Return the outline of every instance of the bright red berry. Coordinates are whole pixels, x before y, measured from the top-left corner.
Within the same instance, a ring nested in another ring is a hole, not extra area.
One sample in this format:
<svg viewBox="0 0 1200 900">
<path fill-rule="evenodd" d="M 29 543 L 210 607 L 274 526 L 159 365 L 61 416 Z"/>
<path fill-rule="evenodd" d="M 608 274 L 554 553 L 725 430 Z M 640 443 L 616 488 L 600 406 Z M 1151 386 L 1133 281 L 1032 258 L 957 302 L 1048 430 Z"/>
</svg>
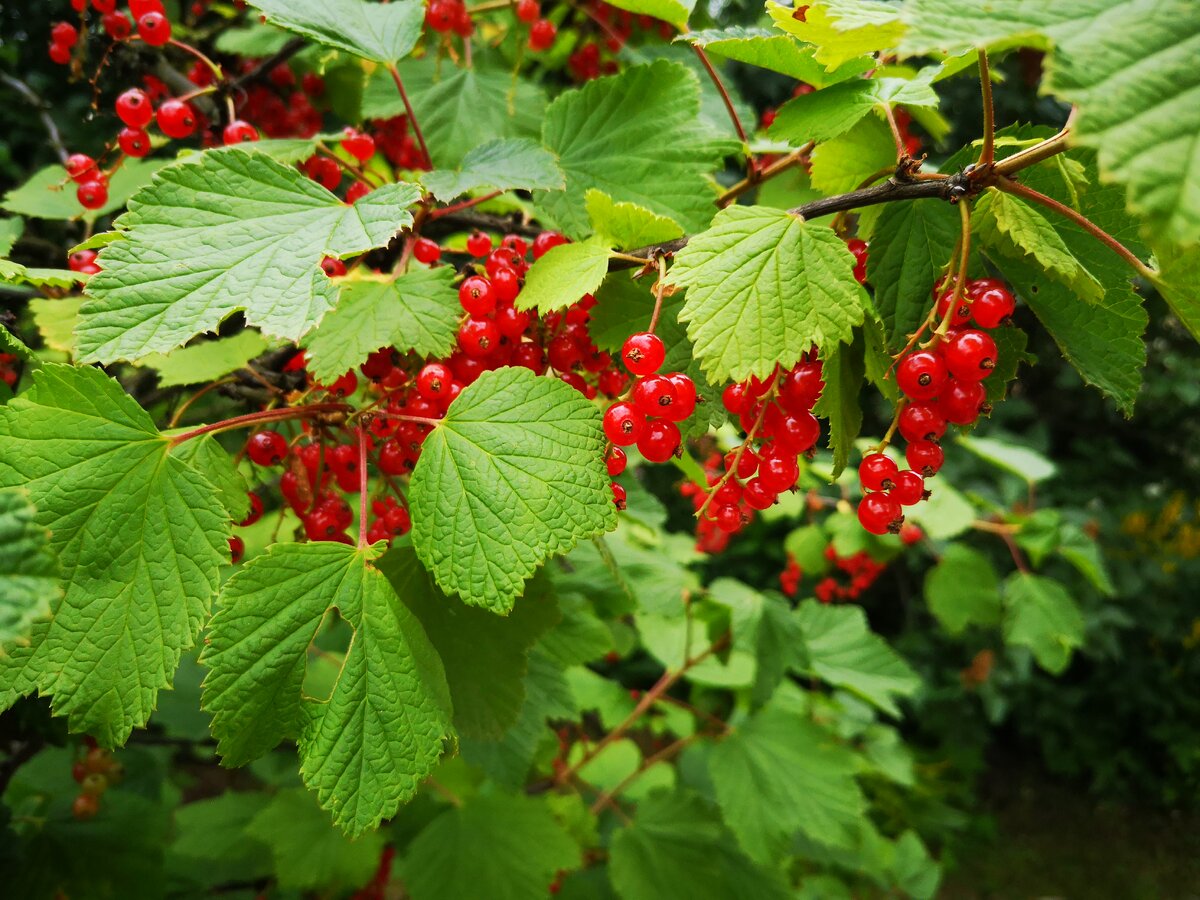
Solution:
<svg viewBox="0 0 1200 900">
<path fill-rule="evenodd" d="M 126 127 L 118 135 L 118 145 L 123 153 L 134 158 L 141 158 L 147 155 L 152 149 L 151 141 L 147 132 L 138 128 Z"/>
<path fill-rule="evenodd" d="M 865 456 L 860 464 L 859 471 L 860 482 L 865 489 L 871 491 L 881 491 L 888 490 L 894 486 L 898 466 L 891 458 L 882 453 L 872 453 Z"/>
<path fill-rule="evenodd" d="M 853 269 L 853 274 L 856 280 L 861 284 L 865 283 L 866 279 L 866 270 L 868 255 L 868 247 L 867 243 L 858 238 L 852 238 L 846 241 L 847 247 L 855 257 L 855 265 Z"/>
<path fill-rule="evenodd" d="M 154 12 L 163 13 L 164 11 L 162 0 L 129 0 L 129 6 L 131 14 L 137 19 L 148 13 Z"/>
<path fill-rule="evenodd" d="M 779 420 L 775 435 L 778 442 L 790 452 L 799 455 L 807 452 L 814 447 L 820 437 L 820 425 L 813 413 L 803 410 L 798 413 L 785 415 Z"/>
<path fill-rule="evenodd" d="M 901 435 L 909 442 L 924 440 L 936 441 L 944 435 L 947 425 L 945 418 L 930 404 L 913 403 L 908 405 L 901 411 L 898 424 Z"/>
<path fill-rule="evenodd" d="M 129 18 L 123 12 L 115 11 L 102 16 L 102 26 L 111 39 L 115 41 L 123 41 L 128 39 L 132 33 L 133 26 Z"/>
<path fill-rule="evenodd" d="M 1009 290 L 1000 282 L 994 279 L 979 279 L 970 286 L 969 291 L 972 297 L 971 314 L 980 327 L 989 329 L 997 327 L 1012 315 L 1015 309 L 1015 299 Z"/>
<path fill-rule="evenodd" d="M 516 15 L 519 20 L 531 24 L 539 19 L 540 11 L 540 6 L 537 0 L 519 0 L 516 6 Z"/>
<path fill-rule="evenodd" d="M 95 10 L 103 14 L 113 11 L 116 5 L 116 0 L 91 0 L 92 5 Z"/>
<path fill-rule="evenodd" d="M 244 558 L 245 546 L 243 539 L 237 535 L 227 538 L 231 557 L 231 564 L 236 565 Z"/>
<path fill-rule="evenodd" d="M 963 325 L 968 322 L 971 316 L 971 305 L 961 297 L 950 320 L 950 325 L 956 327 Z M 936 317 L 939 323 L 944 319 L 949 308 L 954 291 L 952 286 L 938 296 Z"/>
<path fill-rule="evenodd" d="M 431 264 L 435 262 L 440 258 L 441 252 L 441 248 L 436 242 L 426 238 L 419 238 L 415 243 L 413 247 L 413 256 L 420 262 L 426 264 Z"/>
<path fill-rule="evenodd" d="M 545 231 L 538 234 L 533 241 L 532 254 L 535 260 L 539 259 L 550 250 L 557 246 L 567 243 L 567 238 L 558 232 L 550 231 Z"/>
<path fill-rule="evenodd" d="M 78 29 L 72 24 L 65 21 L 60 21 L 53 26 L 51 30 L 51 43 L 63 45 L 67 47 L 73 47 L 76 43 L 78 39 Z"/>
<path fill-rule="evenodd" d="M 944 454 L 942 448 L 936 443 L 926 440 L 918 440 L 908 444 L 905 454 L 909 467 L 926 478 L 931 477 L 939 471 L 944 461 Z"/>
<path fill-rule="evenodd" d="M 448 393 L 453 382 L 453 374 L 450 368 L 443 363 L 433 362 L 424 366 L 417 375 L 416 384 L 418 392 L 425 399 L 436 402 L 442 402 Z"/>
<path fill-rule="evenodd" d="M 246 446 L 246 453 L 253 463 L 264 467 L 278 465 L 287 457 L 289 451 L 287 440 L 277 432 L 269 430 L 256 432 L 249 437 Z"/>
<path fill-rule="evenodd" d="M 663 415 L 672 421 L 679 422 L 688 418 L 695 410 L 698 401 L 698 397 L 694 381 L 684 373 L 677 372 L 666 375 L 675 388 L 676 400 Z"/>
<path fill-rule="evenodd" d="M 966 329 L 955 334 L 942 343 L 940 348 L 941 354 L 951 375 L 964 380 L 979 381 L 989 376 L 995 367 L 997 351 L 995 343 L 989 335 L 976 329 Z"/>
<path fill-rule="evenodd" d="M 95 210 L 102 208 L 108 202 L 108 188 L 104 180 L 96 179 L 79 184 L 76 194 L 78 200 L 86 209 Z"/>
<path fill-rule="evenodd" d="M 528 44 L 531 50 L 538 52 L 547 50 L 554 45 L 556 34 L 556 27 L 552 21 L 545 19 L 539 19 L 531 25 Z"/>
<path fill-rule="evenodd" d="M 803 362 L 781 376 L 778 386 L 778 395 L 780 402 L 788 412 L 796 413 L 811 409 L 820 396 L 824 388 L 821 362 Z"/>
<path fill-rule="evenodd" d="M 858 518 L 863 527 L 872 534 L 881 535 L 899 532 L 904 520 L 903 512 L 900 503 L 884 493 L 872 493 L 863 497 L 858 508 Z"/>
<path fill-rule="evenodd" d="M 722 397 L 723 406 L 732 415 L 740 415 L 748 411 L 753 400 L 745 383 L 734 383 L 729 385 L 723 390 Z"/>
<path fill-rule="evenodd" d="M 76 153 L 67 158 L 65 165 L 68 176 L 77 183 L 94 180 L 98 172 L 97 165 L 94 159 L 85 154 Z"/>
<path fill-rule="evenodd" d="M 467 356 L 477 358 L 485 356 L 494 351 L 500 340 L 500 333 L 495 323 L 489 320 L 475 319 L 468 318 L 460 327 L 458 334 L 458 342 L 463 351 Z"/>
<path fill-rule="evenodd" d="M 115 102 L 115 111 L 123 123 L 131 128 L 143 129 L 154 117 L 154 110 L 148 95 L 139 88 L 131 88 L 120 95 Z"/>
<path fill-rule="evenodd" d="M 231 122 L 225 126 L 222 135 L 224 145 L 228 146 L 246 142 L 254 142 L 259 140 L 259 131 L 248 122 L 239 119 Z"/>
<path fill-rule="evenodd" d="M 894 477 L 894 486 L 888 493 L 894 500 L 904 506 L 912 506 L 925 498 L 924 478 L 913 470 L 904 470 L 896 473 Z"/>
<path fill-rule="evenodd" d="M 777 492 L 768 487 L 761 477 L 755 477 L 746 483 L 743 489 L 743 498 L 750 507 L 757 510 L 765 510 L 777 502 Z"/>
<path fill-rule="evenodd" d="M 650 375 L 658 371 L 665 358 L 665 346 L 660 338 L 649 332 L 634 333 L 626 339 L 622 347 L 621 356 L 626 366 L 631 373 L 638 376 Z"/>
<path fill-rule="evenodd" d="M 492 292 L 498 303 L 509 303 L 515 300 L 521 289 L 520 281 L 515 271 L 510 268 L 502 267 L 489 274 Z"/>
<path fill-rule="evenodd" d="M 896 375 L 897 385 L 904 394 L 913 400 L 926 400 L 936 397 L 947 381 L 948 375 L 946 364 L 938 354 L 930 351 L 916 351 L 905 357 L 898 365 Z"/>
<path fill-rule="evenodd" d="M 616 446 L 610 447 L 605 457 L 606 466 L 608 473 L 611 477 L 615 477 L 623 472 L 627 465 L 627 455 L 624 450 Z"/>
<path fill-rule="evenodd" d="M 619 510 L 625 510 L 627 503 L 627 493 L 624 487 L 614 481 L 611 486 L 616 507 Z"/>
<path fill-rule="evenodd" d="M 479 258 L 485 257 L 491 252 L 492 246 L 492 239 L 486 233 L 479 231 L 475 231 L 468 238 L 466 244 L 467 251 L 474 257 Z"/>
<path fill-rule="evenodd" d="M 241 527 L 249 526 L 260 520 L 264 511 L 264 505 L 260 496 L 256 493 L 252 492 L 248 492 L 248 497 L 250 508 L 249 512 L 243 520 L 237 524 Z"/>
<path fill-rule="evenodd" d="M 670 409 L 678 400 L 678 395 L 674 385 L 669 378 L 661 375 L 651 375 L 636 381 L 631 398 L 639 411 L 649 417 L 662 417 L 673 418 L 669 413 Z"/>
<path fill-rule="evenodd" d="M 146 13 L 137 19 L 137 28 L 139 36 L 150 46 L 156 47 L 165 45 L 171 38 L 171 26 L 169 21 L 162 12 L 152 11 Z"/>
<path fill-rule="evenodd" d="M 938 398 L 937 407 L 940 414 L 950 423 L 961 425 L 967 425 L 976 421 L 986 400 L 986 391 L 981 382 L 951 379 Z"/>
<path fill-rule="evenodd" d="M 717 506 L 712 514 L 713 519 L 719 529 L 727 534 L 735 533 L 742 528 L 745 523 L 742 513 L 736 505 L 724 504 Z"/>
<path fill-rule="evenodd" d="M 324 386 L 325 391 L 332 396 L 339 398 L 344 398 L 353 395 L 358 387 L 358 379 L 356 374 L 352 370 L 345 373 L 329 384 Z"/>
<path fill-rule="evenodd" d="M 490 281 L 481 276 L 472 276 L 465 279 L 459 287 L 459 299 L 464 310 L 471 316 L 475 318 L 481 318 L 493 312 L 496 307 L 496 301 L 491 291 Z"/>
<path fill-rule="evenodd" d="M 320 266 L 327 276 L 331 278 L 343 276 L 347 273 L 347 267 L 343 261 L 335 257 L 327 257 L 321 261 Z"/>
<path fill-rule="evenodd" d="M 760 457 L 759 472 L 759 477 L 766 487 L 778 494 L 793 487 L 799 476 L 799 468 L 793 455 L 780 455 L 776 453 L 765 453 Z"/>
<path fill-rule="evenodd" d="M 670 459 L 680 447 L 681 439 L 680 431 L 675 423 L 664 419 L 656 419 L 648 422 L 637 442 L 638 451 L 649 461 L 653 463 L 662 463 Z"/>
<path fill-rule="evenodd" d="M 167 136 L 176 139 L 187 138 L 195 132 L 198 122 L 195 112 L 187 102 L 176 99 L 171 99 L 161 103 L 156 112 L 156 120 L 159 128 Z"/>
<path fill-rule="evenodd" d="M 375 155 L 376 147 L 375 141 L 372 136 L 349 127 L 346 127 L 341 146 L 352 156 L 360 162 L 365 162 L 369 160 Z"/>
<path fill-rule="evenodd" d="M 55 64 L 64 65 L 70 63 L 72 56 L 72 48 L 63 44 L 51 43 L 48 50 L 49 57 Z"/>
<path fill-rule="evenodd" d="M 646 417 L 630 402 L 618 402 L 609 407 L 603 417 L 603 429 L 608 440 L 615 445 L 623 447 L 636 444 L 646 429 L 647 423 Z"/>
<path fill-rule="evenodd" d="M 526 311 L 520 311 L 511 306 L 505 306 L 497 310 L 494 317 L 499 331 L 503 336 L 515 341 L 522 336 L 531 323 L 532 319 L 531 314 Z"/>
<path fill-rule="evenodd" d="M 361 181 L 355 181 L 347 190 L 345 196 L 345 202 L 352 205 L 372 191 L 371 187 L 367 184 Z"/>
</svg>

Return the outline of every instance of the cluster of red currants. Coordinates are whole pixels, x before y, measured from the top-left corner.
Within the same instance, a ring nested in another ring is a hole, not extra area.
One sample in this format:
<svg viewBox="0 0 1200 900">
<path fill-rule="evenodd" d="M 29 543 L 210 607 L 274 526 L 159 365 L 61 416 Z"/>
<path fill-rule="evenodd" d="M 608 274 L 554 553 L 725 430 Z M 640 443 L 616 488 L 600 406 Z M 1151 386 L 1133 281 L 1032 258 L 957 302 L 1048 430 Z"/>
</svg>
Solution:
<svg viewBox="0 0 1200 900">
<path fill-rule="evenodd" d="M 676 31 L 670 23 L 645 15 L 637 15 L 610 5 L 602 0 L 593 0 L 586 8 L 588 17 L 604 32 L 603 42 L 588 37 L 568 56 L 567 63 L 572 76 L 578 81 L 585 81 L 616 72 L 618 68 L 617 56 L 639 30 L 646 36 L 654 35 L 663 40 L 671 40 Z"/>
<path fill-rule="evenodd" d="M 628 396 L 610 405 L 603 417 L 604 434 L 612 445 L 606 457 L 609 474 L 615 476 L 624 470 L 627 460 L 623 447 L 635 445 L 646 460 L 653 463 L 665 462 L 681 452 L 682 437 L 678 424 L 691 416 L 700 400 L 693 379 L 681 372 L 658 374 L 665 360 L 666 349 L 662 340 L 651 332 L 639 332 L 628 337 L 622 346 L 621 358 L 626 368 L 636 379 Z M 614 482 L 612 487 L 618 508 L 624 508 L 625 489 Z"/>
<path fill-rule="evenodd" d="M 106 34 L 114 41 L 125 41 L 131 38 L 136 27 L 137 37 L 150 46 L 159 47 L 171 41 L 172 27 L 162 0 L 128 0 L 129 16 L 117 8 L 117 0 L 91 0 L 90 5 L 94 11 L 101 14 L 101 24 Z M 65 21 L 56 23 L 51 32 L 50 58 L 56 63 L 65 65 L 70 62 L 73 49 L 79 38 L 79 30 L 75 25 Z M 71 0 L 72 9 L 81 14 L 85 26 L 89 0 Z"/>
<path fill-rule="evenodd" d="M 18 368 L 21 361 L 19 357 L 13 354 L 4 353 L 0 353 L 0 383 L 4 384 L 11 389 L 15 387 L 19 377 L 19 372 Z"/>
<path fill-rule="evenodd" d="M 896 383 L 905 396 L 897 417 L 897 429 L 907 443 L 905 456 L 909 469 L 902 471 L 892 459 L 879 451 L 866 455 L 859 468 L 860 480 L 866 493 L 857 511 L 864 528 L 875 534 L 898 533 L 904 521 L 903 509 L 929 497 L 924 480 L 938 473 L 945 458 L 939 443 L 950 424 L 968 426 L 989 411 L 983 381 L 992 374 L 997 362 L 997 346 L 986 330 L 998 327 L 1010 318 L 1015 308 L 1015 298 L 1001 281 L 986 278 L 968 282 L 956 305 L 954 288 L 947 288 L 938 295 L 936 310 L 937 321 L 950 323 L 945 335 L 931 340 L 926 348 L 907 353 L 896 368 Z"/>
<path fill-rule="evenodd" d="M 72 814 L 75 819 L 81 821 L 93 818 L 99 811 L 101 798 L 111 785 L 118 783 L 122 780 L 124 774 L 123 767 L 113 759 L 109 751 L 99 748 L 93 738 L 85 737 L 81 749 L 84 753 L 72 764 L 72 777 L 80 786 L 80 792 L 75 798 L 72 805 Z"/>
<path fill-rule="evenodd" d="M 747 504 L 743 496 L 737 499 L 736 506 L 738 513 L 737 527 L 733 527 L 734 518 L 727 514 L 725 526 L 728 530 L 723 529 L 713 517 L 702 515 L 696 521 L 696 551 L 715 555 L 724 551 L 735 534 L 753 521 L 755 509 Z M 685 482 L 680 486 L 680 494 L 691 501 L 694 509 L 698 514 L 708 500 L 708 494 L 720 481 L 723 470 L 723 457 L 718 453 L 712 453 L 703 463 L 708 488 L 691 481 Z"/>
</svg>

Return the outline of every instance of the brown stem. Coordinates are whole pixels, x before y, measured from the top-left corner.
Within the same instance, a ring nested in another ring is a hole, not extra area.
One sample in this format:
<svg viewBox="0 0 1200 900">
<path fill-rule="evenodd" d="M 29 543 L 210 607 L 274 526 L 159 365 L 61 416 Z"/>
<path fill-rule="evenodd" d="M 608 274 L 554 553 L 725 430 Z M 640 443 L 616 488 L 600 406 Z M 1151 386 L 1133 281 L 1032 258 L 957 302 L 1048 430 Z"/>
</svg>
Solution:
<svg viewBox="0 0 1200 900">
<path fill-rule="evenodd" d="M 810 141 L 791 153 L 760 170 L 756 168 L 745 178 L 735 184 L 719 196 L 716 201 L 716 205 L 722 208 L 733 200 L 766 181 L 787 170 L 802 163 L 816 144 Z"/>
<path fill-rule="evenodd" d="M 997 177 L 1009 176 L 1021 170 L 1065 151 L 1068 147 L 1071 123 L 1069 122 L 1060 132 L 1049 138 L 997 162 L 993 170 Z"/>
<path fill-rule="evenodd" d="M 954 289 L 946 311 L 941 321 L 933 332 L 928 347 L 935 347 L 946 335 L 960 303 L 964 297 L 968 271 L 970 247 L 970 205 L 965 202 L 960 203 L 961 231 L 959 246 L 961 254 Z"/>
<path fill-rule="evenodd" d="M 171 438 L 168 446 L 175 447 L 189 440 L 207 435 L 265 423 L 293 419 L 314 417 L 322 414 L 351 412 L 353 408 L 346 404 L 336 403 L 316 403 L 308 405 L 268 410 L 239 416 L 197 428 Z"/>
<path fill-rule="evenodd" d="M 450 206 L 432 210 L 427 217 L 432 220 L 464 210 L 483 203 L 500 195 L 503 191 L 497 190 L 485 195 L 464 200 Z"/>
<path fill-rule="evenodd" d="M 367 536 L 368 480 L 367 439 L 367 430 L 360 421 L 357 426 L 357 433 L 359 453 L 359 483 L 360 489 L 358 549 L 364 549 L 369 545 Z"/>
<path fill-rule="evenodd" d="M 645 758 L 638 768 L 610 790 L 600 794 L 589 809 L 593 815 L 597 814 L 647 771 L 655 765 L 673 756 L 702 737 L 702 733 L 698 732 L 679 739 L 650 756 Z"/>
<path fill-rule="evenodd" d="M 659 319 L 666 287 L 666 258 L 661 256 L 658 259 L 658 278 L 655 284 L 654 289 L 655 303 L 648 329 L 649 333 L 654 333 Z"/>
<path fill-rule="evenodd" d="M 994 109 L 988 57 L 985 50 L 979 49 L 978 54 L 983 106 L 984 142 L 978 165 L 982 167 L 989 167 L 995 162 L 994 145 Z"/>
<path fill-rule="evenodd" d="M 905 159 L 908 155 L 906 146 L 893 112 L 891 105 L 888 103 L 881 104 L 894 141 L 898 161 Z"/>
<path fill-rule="evenodd" d="M 233 92 L 256 80 L 272 70 L 281 63 L 286 61 L 308 45 L 307 41 L 302 38 L 294 38 L 282 47 L 278 52 L 264 60 L 249 71 L 232 80 L 228 83 L 227 90 Z"/>
<path fill-rule="evenodd" d="M 699 59 L 722 98 L 727 111 L 732 121 L 739 138 L 744 145 L 749 143 L 747 135 L 729 94 L 721 79 L 702 48 L 697 44 L 692 44 L 691 47 Z M 750 159 L 751 172 L 753 170 L 753 157 L 751 154 Z"/>
<path fill-rule="evenodd" d="M 432 166 L 432 160 L 422 131 L 418 122 L 399 73 L 397 66 L 393 63 L 388 66 L 388 70 L 391 74 L 406 111 L 409 120 L 422 151 L 426 165 Z"/>
<path fill-rule="evenodd" d="M 1117 240 L 1077 211 L 1039 192 L 1006 177 L 999 177 L 996 186 L 1001 190 L 1023 198 L 1052 210 L 1069 219 L 1114 251 L 1139 274 L 1150 280 L 1156 279 L 1159 273 L 1142 262 L 1136 255 Z"/>
</svg>

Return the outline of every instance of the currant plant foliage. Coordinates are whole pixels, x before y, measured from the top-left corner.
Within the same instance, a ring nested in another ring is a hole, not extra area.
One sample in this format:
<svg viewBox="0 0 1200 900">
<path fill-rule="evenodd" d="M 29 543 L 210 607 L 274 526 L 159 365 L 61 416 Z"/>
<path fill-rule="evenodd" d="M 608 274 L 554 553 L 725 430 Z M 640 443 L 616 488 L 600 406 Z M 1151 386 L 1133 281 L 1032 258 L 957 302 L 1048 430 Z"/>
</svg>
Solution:
<svg viewBox="0 0 1200 900">
<path fill-rule="evenodd" d="M 0 706 L 39 694 L 102 754 L 146 726 L 213 738 L 223 765 L 261 767 L 294 744 L 303 786 L 191 803 L 175 822 L 185 857 L 193 834 L 236 821 L 261 858 L 229 848 L 231 879 L 255 878 L 268 857 L 293 887 L 385 885 L 392 870 L 379 825 L 419 809 L 398 873 L 413 897 L 467 896 L 480 882 L 513 899 L 572 884 L 578 896 L 792 896 L 797 871 L 852 868 L 881 888 L 932 897 L 939 873 L 919 835 L 875 826 L 868 775 L 910 788 L 917 777 L 892 723 L 923 687 L 914 669 L 848 604 L 912 543 L 946 542 L 924 585 L 930 619 L 952 637 L 977 628 L 1057 674 L 1084 643 L 1085 614 L 1064 583 L 1039 570 L 1047 558 L 1066 560 L 1102 595 L 1113 589 L 1093 544 L 1074 524 L 1016 513 L 989 526 L 1033 558 L 1009 575 L 959 539 L 980 522 L 972 502 L 937 474 L 949 456 L 974 455 L 1032 486 L 1054 475 L 1038 454 L 973 433 L 1025 364 L 1026 327 L 1044 328 L 1084 380 L 1131 414 L 1145 363 L 1146 296 L 1158 291 L 1182 326 L 1200 338 L 1200 104 L 1194 103 L 1200 8 L 1184 0 L 818 2 L 795 9 L 768 2 L 757 24 L 720 27 L 686 1 L 623 0 L 592 12 L 639 37 L 620 58 L 594 41 L 571 49 L 557 33 L 573 10 L 550 2 L 471 10 L 458 1 L 254 0 L 202 53 L 207 5 L 174 22 L 154 2 L 93 5 L 53 32 L 52 60 L 75 67 L 102 41 L 184 53 L 196 91 L 174 99 L 157 79 L 120 87 L 112 147 L 42 170 L 4 197 L 0 255 L 8 258 L 28 219 L 85 221 L 89 236 L 54 270 L 0 258 L 0 282 L 43 293 L 0 345 Z M 691 562 L 719 552 L 757 517 L 783 516 L 793 494 L 833 483 L 844 493 L 831 514 L 790 532 L 781 594 L 726 577 L 705 585 Z M 1062 130 L 992 120 L 990 59 L 1022 47 L 1048 52 L 1043 91 L 1064 104 Z M 920 148 L 950 133 L 943 87 L 952 78 L 981 84 L 986 133 L 935 165 Z M 726 59 L 798 83 L 793 97 L 754 124 L 722 74 Z M 667 512 L 638 477 L 650 463 L 675 465 L 697 517 L 695 539 L 667 531 Z M 611 666 L 633 656 L 662 677 L 631 694 Z M 894 409 L 886 434 L 862 435 L 875 394 Z M 199 735 L 180 724 L 183 687 L 199 698 Z M 74 818 L 105 814 L 96 792 L 83 791 Z M 817 599 L 790 600 L 806 577 Z"/>
</svg>

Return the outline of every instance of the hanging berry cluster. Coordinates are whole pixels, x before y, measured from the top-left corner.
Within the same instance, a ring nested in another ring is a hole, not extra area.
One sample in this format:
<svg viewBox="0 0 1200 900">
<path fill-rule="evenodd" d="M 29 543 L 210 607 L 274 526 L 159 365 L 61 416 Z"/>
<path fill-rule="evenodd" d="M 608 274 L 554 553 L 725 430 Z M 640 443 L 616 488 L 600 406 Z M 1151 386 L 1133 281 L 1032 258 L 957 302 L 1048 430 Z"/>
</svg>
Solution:
<svg viewBox="0 0 1200 900">
<path fill-rule="evenodd" d="M 94 739 L 86 736 L 80 748 L 83 752 L 77 758 L 72 766 L 72 777 L 80 786 L 80 792 L 75 798 L 72 805 L 72 814 L 75 819 L 81 821 L 93 818 L 99 811 L 101 799 L 110 786 L 118 783 L 122 780 L 124 773 L 123 767 L 113 759 L 109 751 L 98 747 Z"/>
<path fill-rule="evenodd" d="M 598 0 L 578 6 L 584 16 L 576 24 L 576 32 L 584 36 L 582 41 L 567 59 L 568 68 L 575 80 L 583 82 L 618 71 L 618 56 L 624 47 L 639 35 L 649 38 L 656 37 L 669 42 L 677 31 L 670 23 L 645 15 L 637 15 Z M 534 0 L 521 0 L 532 4 Z"/>
<path fill-rule="evenodd" d="M 997 280 L 988 278 L 966 281 L 965 290 L 935 288 L 935 318 L 948 326 L 943 333 L 936 331 L 926 347 L 903 354 L 896 368 L 896 383 L 904 396 L 894 426 L 906 443 L 905 458 L 909 468 L 902 471 L 892 458 L 879 451 L 866 455 L 859 467 L 860 481 L 865 493 L 857 511 L 863 528 L 874 534 L 899 533 L 904 521 L 903 509 L 929 497 L 925 481 L 939 471 L 945 458 L 940 443 L 949 425 L 970 426 L 990 410 L 983 381 L 991 375 L 997 364 L 997 344 L 987 332 L 1009 320 L 1015 308 L 1015 299 L 1005 285 Z"/>
</svg>

